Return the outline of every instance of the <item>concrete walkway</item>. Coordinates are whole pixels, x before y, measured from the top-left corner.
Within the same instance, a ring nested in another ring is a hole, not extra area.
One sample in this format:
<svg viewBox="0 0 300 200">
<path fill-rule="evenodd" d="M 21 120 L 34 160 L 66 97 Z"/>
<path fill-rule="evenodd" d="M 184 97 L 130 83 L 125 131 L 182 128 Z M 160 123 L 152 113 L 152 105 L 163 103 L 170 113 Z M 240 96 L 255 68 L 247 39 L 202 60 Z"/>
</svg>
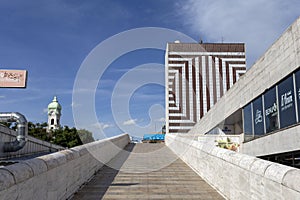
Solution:
<svg viewBox="0 0 300 200">
<path fill-rule="evenodd" d="M 176 158 L 175 154 L 163 144 L 129 144 L 125 149 L 127 150 L 120 153 L 97 173 L 93 179 L 73 196 L 73 200 L 112 199 L 192 199 L 225 199 L 219 194 L 191 169 L 181 160 Z"/>
</svg>

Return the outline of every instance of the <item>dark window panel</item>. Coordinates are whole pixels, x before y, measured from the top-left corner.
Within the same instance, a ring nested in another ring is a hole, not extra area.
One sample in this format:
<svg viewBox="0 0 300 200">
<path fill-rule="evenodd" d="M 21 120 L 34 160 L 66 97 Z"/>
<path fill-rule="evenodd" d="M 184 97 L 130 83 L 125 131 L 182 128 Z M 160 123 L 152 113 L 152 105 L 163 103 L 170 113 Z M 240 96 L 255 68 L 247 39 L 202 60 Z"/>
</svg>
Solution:
<svg viewBox="0 0 300 200">
<path fill-rule="evenodd" d="M 297 105 L 298 111 L 298 119 L 300 119 L 300 70 L 299 70 L 295 73 L 296 85 L 296 93 L 297 103 L 298 107 Z"/>
<path fill-rule="evenodd" d="M 293 77 L 293 76 L 291 75 L 283 81 L 278 85 L 278 94 L 279 102 L 280 124 L 280 128 L 283 128 L 291 125 L 296 123 L 295 101 L 294 96 Z"/>
<path fill-rule="evenodd" d="M 264 101 L 265 117 L 266 133 L 268 133 L 278 129 L 279 128 L 278 123 L 278 108 L 276 94 L 276 87 L 273 87 L 264 94 Z"/>
<path fill-rule="evenodd" d="M 257 135 L 263 135 L 264 133 L 264 121 L 263 110 L 262 101 L 262 97 L 260 97 L 253 101 L 253 116 L 254 130 L 254 134 Z"/>
<path fill-rule="evenodd" d="M 252 108 L 251 103 L 249 104 L 248 105 L 244 107 L 243 112 L 243 118 L 244 116 L 243 120 L 244 126 L 243 124 L 244 129 L 244 133 L 245 141 L 247 141 L 253 138 L 253 133 L 252 126 L 253 122 L 252 117 Z"/>
</svg>

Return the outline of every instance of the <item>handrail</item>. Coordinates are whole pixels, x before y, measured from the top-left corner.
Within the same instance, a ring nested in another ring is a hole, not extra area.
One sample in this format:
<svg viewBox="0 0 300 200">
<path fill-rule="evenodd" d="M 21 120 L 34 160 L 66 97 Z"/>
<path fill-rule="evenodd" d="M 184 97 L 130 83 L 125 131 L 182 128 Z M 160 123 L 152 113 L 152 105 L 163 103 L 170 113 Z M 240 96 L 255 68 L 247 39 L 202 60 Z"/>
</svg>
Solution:
<svg viewBox="0 0 300 200">
<path fill-rule="evenodd" d="M 13 152 L 17 151 L 21 149 L 25 146 L 27 138 L 28 130 L 27 121 L 25 117 L 21 114 L 17 112 L 4 112 L 0 113 L 0 122 L 16 122 L 17 124 L 17 136 L 15 141 L 9 142 L 5 142 L 3 147 L 3 151 L 6 152 Z"/>
</svg>

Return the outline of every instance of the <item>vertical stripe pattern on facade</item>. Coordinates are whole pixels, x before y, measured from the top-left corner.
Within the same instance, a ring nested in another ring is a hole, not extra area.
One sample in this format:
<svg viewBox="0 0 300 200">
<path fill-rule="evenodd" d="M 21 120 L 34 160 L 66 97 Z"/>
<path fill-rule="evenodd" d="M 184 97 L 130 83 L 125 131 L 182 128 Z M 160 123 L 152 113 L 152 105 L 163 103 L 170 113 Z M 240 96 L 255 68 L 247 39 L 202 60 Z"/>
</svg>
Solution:
<svg viewBox="0 0 300 200">
<path fill-rule="evenodd" d="M 169 43 L 167 47 L 166 56 L 166 72 L 168 75 L 166 78 L 166 89 L 168 92 L 166 98 L 167 109 L 166 112 L 167 133 L 187 133 L 210 109 L 239 78 L 241 76 L 246 72 L 246 59 L 245 55 L 244 44 L 203 44 Z"/>
</svg>

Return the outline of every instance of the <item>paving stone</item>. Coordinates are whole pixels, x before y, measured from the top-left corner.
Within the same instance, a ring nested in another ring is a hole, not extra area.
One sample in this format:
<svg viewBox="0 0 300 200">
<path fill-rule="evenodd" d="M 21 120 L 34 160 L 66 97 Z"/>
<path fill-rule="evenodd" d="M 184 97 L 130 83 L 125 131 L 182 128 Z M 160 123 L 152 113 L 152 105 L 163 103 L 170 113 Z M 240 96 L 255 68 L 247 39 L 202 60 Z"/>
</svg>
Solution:
<svg viewBox="0 0 300 200">
<path fill-rule="evenodd" d="M 105 166 L 103 166 L 89 183 L 88 183 L 74 195 L 73 200 L 114 199 L 206 199 L 219 200 L 224 199 L 220 194 L 209 185 L 181 160 L 177 158 L 175 154 L 168 149 L 164 144 L 129 144 L 125 149 L 127 152 L 121 152 Z M 113 163 L 116 162 L 120 165 L 118 169 L 114 169 L 108 166 L 117 166 Z M 123 159 L 123 163 L 119 162 Z M 161 150 L 165 151 L 162 154 Z"/>
</svg>

